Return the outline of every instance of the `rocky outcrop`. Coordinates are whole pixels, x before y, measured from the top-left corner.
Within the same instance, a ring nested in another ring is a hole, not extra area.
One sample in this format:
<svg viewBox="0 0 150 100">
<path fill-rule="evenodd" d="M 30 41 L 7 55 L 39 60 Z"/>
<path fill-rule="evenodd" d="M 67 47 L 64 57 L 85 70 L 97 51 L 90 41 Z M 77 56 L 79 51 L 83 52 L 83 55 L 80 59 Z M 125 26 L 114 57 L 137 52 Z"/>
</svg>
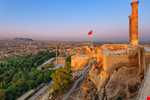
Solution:
<svg viewBox="0 0 150 100">
<path fill-rule="evenodd" d="M 98 91 L 99 91 L 104 87 L 107 82 L 108 78 L 109 80 L 110 75 L 106 70 L 105 72 L 101 66 L 100 67 L 96 66 L 93 66 L 89 73 L 89 77 L 92 82 L 96 85 Z"/>
<path fill-rule="evenodd" d="M 138 73 L 138 68 L 135 66 L 131 66 L 128 64 L 118 64 L 118 67 L 111 73 L 106 72 L 108 71 L 103 70 L 102 66 L 93 66 L 89 73 L 89 75 L 88 80 L 85 81 L 81 87 L 82 95 L 82 99 L 79 100 L 132 100 L 130 99 L 135 100 L 134 98 L 136 97 L 140 86 L 142 81 L 142 75 L 141 77 Z"/>
<path fill-rule="evenodd" d="M 133 98 L 137 95 L 138 90 L 141 83 L 141 79 L 140 78 L 137 74 L 138 71 L 136 67 L 121 67 L 121 68 L 115 71 L 114 72 L 111 76 L 110 79 L 107 84 L 105 88 L 105 95 L 108 100 L 116 100 L 120 98 L 122 98 L 122 100 L 127 100 Z"/>
<path fill-rule="evenodd" d="M 82 85 L 81 88 L 81 92 L 82 94 L 80 100 L 97 100 L 98 99 L 98 95 L 97 90 L 94 84 L 93 85 L 93 81 L 92 83 L 89 79 L 86 79 Z"/>
</svg>

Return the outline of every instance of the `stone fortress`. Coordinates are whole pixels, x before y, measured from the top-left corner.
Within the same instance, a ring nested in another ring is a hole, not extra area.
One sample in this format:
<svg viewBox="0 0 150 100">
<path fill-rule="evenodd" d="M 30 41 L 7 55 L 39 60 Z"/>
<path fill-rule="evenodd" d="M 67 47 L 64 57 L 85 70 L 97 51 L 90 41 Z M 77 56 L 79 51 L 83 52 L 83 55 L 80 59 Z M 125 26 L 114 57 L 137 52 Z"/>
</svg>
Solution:
<svg viewBox="0 0 150 100">
<path fill-rule="evenodd" d="M 139 44 L 138 22 L 138 4 L 139 4 L 138 0 L 132 0 L 131 4 L 132 8 L 132 12 L 130 16 L 129 17 L 129 44 L 104 44 L 100 47 L 95 47 L 91 48 L 87 46 L 83 47 L 84 54 L 79 53 L 73 56 L 72 57 L 72 70 L 73 72 L 77 72 L 83 69 L 85 64 L 87 64 L 90 59 L 92 58 L 96 58 L 96 60 L 97 64 L 92 66 L 91 70 L 89 72 L 89 76 L 87 80 L 82 84 L 81 89 L 82 93 L 84 94 L 83 98 L 85 98 L 82 100 L 93 100 L 91 96 L 89 96 L 89 94 L 92 90 L 91 89 L 95 88 L 96 92 L 94 94 L 93 92 L 90 94 L 97 95 L 98 95 L 99 99 L 102 100 L 119 100 L 121 99 L 116 99 L 120 97 L 125 98 L 122 100 L 136 100 L 135 97 L 138 93 L 138 91 L 142 82 L 144 78 L 144 73 L 146 72 L 150 59 L 150 52 L 145 50 L 144 46 Z M 93 84 L 91 87 L 88 83 Z M 135 99 L 130 99 L 133 98 Z"/>
<path fill-rule="evenodd" d="M 132 5 L 132 13 L 129 17 L 129 44 L 105 44 L 98 48 L 99 47 L 95 47 L 91 49 L 87 46 L 83 47 L 84 49 L 85 54 L 84 55 L 80 53 L 79 53 L 74 56 L 72 56 L 72 67 L 76 69 L 78 69 L 77 66 L 79 66 L 79 68 L 85 64 L 86 63 L 87 63 L 89 58 L 97 56 L 95 57 L 100 58 L 96 60 L 99 60 L 103 62 L 104 69 L 105 68 L 109 68 L 111 66 L 120 62 L 129 62 L 138 66 L 142 66 L 144 69 L 144 65 L 142 60 L 144 59 L 143 56 L 143 54 L 140 54 L 144 52 L 144 46 L 140 45 L 139 46 L 138 29 L 138 0 L 132 0 L 131 7 Z M 134 57 L 135 56 L 137 57 Z"/>
</svg>

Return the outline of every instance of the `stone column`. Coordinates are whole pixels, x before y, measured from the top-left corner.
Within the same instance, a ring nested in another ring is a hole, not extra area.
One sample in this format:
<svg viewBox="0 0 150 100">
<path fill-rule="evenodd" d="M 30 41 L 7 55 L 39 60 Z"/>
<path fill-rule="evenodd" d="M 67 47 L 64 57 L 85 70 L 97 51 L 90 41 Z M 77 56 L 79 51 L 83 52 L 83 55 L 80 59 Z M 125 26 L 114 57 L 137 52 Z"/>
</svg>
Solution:
<svg viewBox="0 0 150 100">
<path fill-rule="evenodd" d="M 132 5 L 132 13 L 130 17 L 129 18 L 130 23 L 129 21 L 130 24 L 129 27 L 130 25 L 130 36 L 129 34 L 130 38 L 130 44 L 132 45 L 136 45 L 134 46 L 138 45 L 139 40 L 138 37 L 138 0 L 132 0 L 131 7 Z"/>
</svg>

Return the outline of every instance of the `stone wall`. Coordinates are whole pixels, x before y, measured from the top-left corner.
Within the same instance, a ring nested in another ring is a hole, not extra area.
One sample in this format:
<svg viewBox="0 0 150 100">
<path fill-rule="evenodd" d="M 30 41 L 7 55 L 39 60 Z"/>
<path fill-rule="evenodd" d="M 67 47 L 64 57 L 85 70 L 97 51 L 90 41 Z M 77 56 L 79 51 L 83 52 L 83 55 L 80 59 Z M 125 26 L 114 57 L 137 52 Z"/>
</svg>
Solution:
<svg viewBox="0 0 150 100">
<path fill-rule="evenodd" d="M 89 56 L 85 55 L 75 55 L 71 57 L 71 67 L 72 71 L 78 71 L 83 69 L 88 62 L 89 60 Z"/>
<path fill-rule="evenodd" d="M 126 55 L 108 55 L 110 56 L 104 55 L 103 58 L 103 69 L 106 71 L 111 73 L 114 69 L 117 69 L 114 67 L 117 67 L 113 65 L 115 65 L 122 62 L 129 62 L 128 56 Z"/>
</svg>

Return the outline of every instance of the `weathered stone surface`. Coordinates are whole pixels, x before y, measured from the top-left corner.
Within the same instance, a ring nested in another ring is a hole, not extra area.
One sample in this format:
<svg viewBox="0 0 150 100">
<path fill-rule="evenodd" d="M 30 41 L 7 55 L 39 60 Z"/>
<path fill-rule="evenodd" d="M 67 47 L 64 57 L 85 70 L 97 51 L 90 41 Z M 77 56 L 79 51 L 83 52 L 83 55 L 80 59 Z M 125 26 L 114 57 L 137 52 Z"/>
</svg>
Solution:
<svg viewBox="0 0 150 100">
<path fill-rule="evenodd" d="M 89 73 L 89 77 L 92 82 L 96 85 L 98 91 L 100 91 L 105 85 L 109 77 L 109 73 L 103 70 L 101 67 L 93 66 Z"/>
<path fill-rule="evenodd" d="M 81 96 L 80 100 L 99 100 L 98 97 L 97 90 L 94 84 L 93 85 L 93 81 L 92 83 L 91 81 L 87 79 L 88 80 L 85 80 L 81 87 L 82 98 Z"/>
<path fill-rule="evenodd" d="M 109 81 L 106 86 L 105 90 L 105 94 L 106 94 L 108 100 L 116 100 L 118 98 L 123 98 L 123 100 L 128 100 L 128 99 L 133 97 L 137 94 L 139 85 L 140 85 L 141 81 L 141 80 L 137 74 L 138 71 L 136 67 L 121 67 L 119 70 L 114 72 L 111 76 Z"/>
<path fill-rule="evenodd" d="M 77 71 L 82 70 L 87 63 L 88 63 L 89 59 L 90 58 L 86 55 L 82 55 L 78 56 L 80 55 L 74 55 L 76 56 L 72 56 L 71 61 L 71 70 L 73 71 Z"/>
</svg>

